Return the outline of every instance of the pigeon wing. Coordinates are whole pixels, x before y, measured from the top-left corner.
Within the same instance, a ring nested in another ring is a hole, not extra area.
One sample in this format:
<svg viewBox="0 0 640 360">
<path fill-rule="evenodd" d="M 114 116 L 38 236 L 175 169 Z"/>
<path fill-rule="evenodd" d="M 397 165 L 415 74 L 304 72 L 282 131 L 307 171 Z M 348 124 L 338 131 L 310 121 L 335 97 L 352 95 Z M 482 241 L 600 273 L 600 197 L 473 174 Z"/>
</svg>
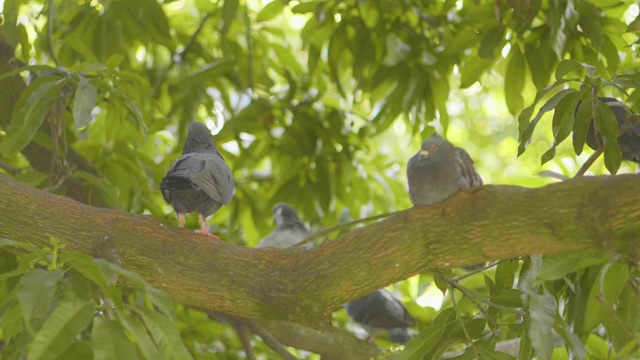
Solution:
<svg viewBox="0 0 640 360">
<path fill-rule="evenodd" d="M 194 187 L 190 177 L 201 171 L 201 162 L 194 156 L 197 154 L 186 154 L 177 159 L 170 167 L 166 175 L 162 180 L 160 184 L 160 188 L 167 203 L 171 204 L 172 201 L 171 192 L 177 190 L 182 190 Z"/>
<path fill-rule="evenodd" d="M 456 163 L 459 170 L 460 174 L 466 182 L 468 187 L 482 186 L 483 182 L 481 178 L 475 170 L 473 165 L 474 163 L 470 156 L 464 149 L 460 148 L 456 148 L 455 159 L 456 157 Z"/>
<path fill-rule="evenodd" d="M 235 191 L 235 187 L 231 171 L 229 167 L 221 156 L 217 154 L 207 153 L 198 153 L 193 157 L 199 161 L 199 170 L 190 177 L 191 182 L 196 185 L 206 193 L 210 197 L 216 201 L 226 205 L 229 203 Z"/>
</svg>

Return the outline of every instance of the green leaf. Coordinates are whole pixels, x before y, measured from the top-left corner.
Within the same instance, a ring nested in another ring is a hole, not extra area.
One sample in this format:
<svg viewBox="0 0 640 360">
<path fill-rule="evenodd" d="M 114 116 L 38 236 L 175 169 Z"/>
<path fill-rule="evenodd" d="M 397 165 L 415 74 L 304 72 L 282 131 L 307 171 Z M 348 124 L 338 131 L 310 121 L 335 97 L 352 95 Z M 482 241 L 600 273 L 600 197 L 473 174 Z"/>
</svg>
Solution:
<svg viewBox="0 0 640 360">
<path fill-rule="evenodd" d="M 113 54 L 106 60 L 104 64 L 107 68 L 112 69 L 113 69 L 119 66 L 124 60 L 124 55 L 120 54 Z"/>
<path fill-rule="evenodd" d="M 192 359 L 192 357 L 186 348 L 180 336 L 180 334 L 176 325 L 171 319 L 159 313 L 143 308 L 134 308 L 133 310 L 141 314 L 147 328 L 151 334 L 161 353 L 165 359 L 171 360 Z"/>
<path fill-rule="evenodd" d="M 74 359 L 93 360 L 93 350 L 91 342 L 86 340 L 75 340 L 57 359 L 63 360 L 66 359 Z"/>
<path fill-rule="evenodd" d="M 518 118 L 520 133 L 518 155 L 521 155 L 530 141 L 534 130 L 541 117 L 547 112 L 555 108 L 562 99 L 568 95 L 577 91 L 577 90 L 569 88 L 561 90 L 545 103 L 540 109 L 534 119 L 529 122 L 528 120 L 535 108 L 535 104 L 553 87 L 542 89 L 545 91 L 539 91 L 537 94 L 533 104 L 522 112 Z M 557 84 L 552 85 L 556 86 Z"/>
<path fill-rule="evenodd" d="M 578 73 L 577 75 L 580 76 L 585 69 L 589 75 L 589 76 L 593 76 L 595 71 L 595 67 L 578 61 L 573 59 L 565 59 L 559 63 L 555 73 L 556 80 L 560 80 L 564 79 L 566 75 L 574 71 Z"/>
<path fill-rule="evenodd" d="M 274 0 L 266 5 L 257 15 L 255 21 L 258 23 L 267 21 L 281 14 L 284 8 L 285 4 L 284 0 Z"/>
<path fill-rule="evenodd" d="M 139 358 L 135 347 L 127 338 L 121 326 L 115 321 L 98 316 L 94 319 L 91 335 L 91 339 L 93 347 L 95 360 L 115 360 L 119 359 L 126 360 Z"/>
<path fill-rule="evenodd" d="M 548 58 L 553 57 L 553 55 L 546 41 L 538 46 L 532 43 L 527 43 L 525 46 L 525 56 L 531 75 L 532 80 L 538 91 L 542 91 L 548 84 L 550 75 L 552 74 L 552 66 L 548 63 L 553 62 Z"/>
<path fill-rule="evenodd" d="M 394 33 L 391 32 L 386 35 L 385 40 L 386 41 L 385 56 L 382 63 L 387 66 L 392 67 L 402 62 L 407 58 L 411 51 L 411 46 L 402 41 L 400 37 Z"/>
<path fill-rule="evenodd" d="M 541 156 L 541 165 L 543 165 L 547 162 L 551 160 L 555 157 L 556 151 L 556 146 L 555 144 Z"/>
<path fill-rule="evenodd" d="M 490 296 L 491 300 L 496 303 L 507 307 L 514 308 L 522 307 L 522 292 L 517 289 L 507 288 L 509 289 L 502 289 L 498 290 Z"/>
<path fill-rule="evenodd" d="M 483 58 L 494 59 L 499 53 L 505 41 L 505 33 L 506 27 L 500 24 L 492 28 L 482 37 L 480 45 L 478 52 L 479 56 Z"/>
<path fill-rule="evenodd" d="M 555 109 L 552 123 L 552 127 L 555 141 L 554 142 L 555 145 L 559 145 L 570 134 L 574 127 L 574 117 L 576 106 L 583 96 L 589 92 L 585 90 L 569 94 L 561 100 L 559 102 Z"/>
<path fill-rule="evenodd" d="M 578 336 L 574 334 L 566 324 L 562 324 L 562 326 L 555 326 L 554 328 L 558 333 L 564 340 L 566 345 L 570 348 L 573 354 L 577 359 L 584 360 L 586 357 L 586 349 L 584 345 Z"/>
<path fill-rule="evenodd" d="M 320 4 L 324 3 L 324 1 L 311 1 L 307 2 L 301 2 L 296 5 L 291 9 L 292 13 L 297 14 L 303 14 L 315 11 L 317 6 Z"/>
<path fill-rule="evenodd" d="M 159 308 L 164 314 L 168 316 L 173 320 L 177 320 L 175 311 L 175 307 L 172 300 L 167 293 L 161 290 L 147 286 L 146 291 L 149 297 L 153 304 Z"/>
<path fill-rule="evenodd" d="M 0 321 L 2 325 L 2 338 L 5 343 L 9 343 L 9 341 L 17 336 L 24 331 L 24 317 L 22 312 L 21 307 L 16 304 L 16 305 L 7 310 L 0 318 Z"/>
<path fill-rule="evenodd" d="M 11 246 L 17 247 L 27 251 L 28 252 L 35 252 L 39 250 L 40 249 L 35 246 L 28 243 L 26 243 L 20 242 L 5 238 L 0 237 L 0 247 Z"/>
<path fill-rule="evenodd" d="M 238 0 L 225 0 L 223 4 L 222 18 L 221 31 L 221 36 L 226 36 L 235 17 L 237 11 L 238 5 Z"/>
<path fill-rule="evenodd" d="M 467 88 L 480 79 L 484 72 L 488 69 L 495 63 L 496 59 L 494 58 L 474 58 L 473 61 L 468 61 L 461 65 L 460 72 L 460 77 L 461 81 L 460 88 Z"/>
<path fill-rule="evenodd" d="M 622 154 L 617 142 L 618 134 L 618 125 L 617 120 L 613 111 L 609 106 L 599 101 L 598 101 L 594 110 L 595 116 L 595 125 L 596 131 L 602 134 L 604 138 L 604 160 L 606 168 L 611 174 L 615 174 L 619 168 L 622 160 Z"/>
<path fill-rule="evenodd" d="M 63 273 L 62 269 L 57 269 L 50 271 L 39 269 L 33 269 L 23 275 L 17 285 L 15 290 L 23 312 L 27 328 L 32 334 L 37 329 L 36 322 L 40 319 L 44 318 L 48 313 L 55 294 L 58 282 L 62 279 Z"/>
<path fill-rule="evenodd" d="M 399 360 L 422 360 L 426 354 L 430 353 L 438 344 L 449 327 L 453 324 L 457 322 L 454 308 L 447 308 L 439 313 L 430 326 L 419 334 L 413 337 L 402 352 L 394 359 Z"/>
<path fill-rule="evenodd" d="M 207 84 L 206 80 L 210 81 L 215 79 L 232 71 L 236 66 L 234 62 L 230 60 L 223 59 L 221 60 L 217 60 L 206 65 L 201 68 L 196 72 L 178 81 L 177 86 L 183 87 L 192 85 L 197 84 Z"/>
<path fill-rule="evenodd" d="M 544 256 L 541 268 L 537 275 L 537 280 L 546 281 L 551 281 L 561 279 L 567 275 L 576 271 L 595 265 L 603 264 L 607 262 L 607 258 L 605 255 L 601 254 L 577 253 L 573 252 L 571 253 L 562 253 L 547 255 Z"/>
<path fill-rule="evenodd" d="M 92 301 L 61 301 L 44 323 L 40 331 L 36 334 L 32 343 L 28 345 L 28 357 L 30 360 L 49 359 L 54 359 L 71 345 L 76 336 L 90 324 L 93 318 L 93 314 L 96 306 Z"/>
<path fill-rule="evenodd" d="M 439 290 L 445 295 L 449 288 L 449 284 L 441 277 L 436 274 L 434 274 L 433 280 L 434 278 L 434 283 Z"/>
<path fill-rule="evenodd" d="M 603 41 L 603 32 L 602 25 L 594 18 L 590 16 L 586 16 L 582 15 L 580 18 L 580 25 L 586 37 L 590 39 L 594 47 L 598 50 L 600 49 Z"/>
<path fill-rule="evenodd" d="M 524 88 L 526 68 L 524 56 L 518 47 L 513 47 L 507 59 L 507 67 L 504 81 L 505 99 L 510 113 L 515 115 L 521 111 L 524 105 L 524 100 L 522 93 Z"/>
<path fill-rule="evenodd" d="M 592 118 L 592 113 L 593 105 L 590 93 L 586 92 L 583 96 L 579 105 L 578 106 L 578 110 L 575 116 L 574 123 L 574 128 L 573 145 L 575 153 L 579 155 L 582 153 L 587 136 L 588 131 Z"/>
<path fill-rule="evenodd" d="M 515 276 L 519 266 L 519 260 L 507 260 L 509 261 L 504 261 L 497 265 L 496 269 L 495 278 L 495 284 L 498 289 L 510 289 L 513 287 Z"/>
<path fill-rule="evenodd" d="M 346 95 L 343 89 L 340 79 L 340 72 L 343 55 L 347 48 L 346 38 L 347 36 L 346 25 L 343 21 L 338 27 L 331 36 L 328 47 L 328 62 L 331 75 L 337 89 L 344 98 Z"/>
<path fill-rule="evenodd" d="M 161 356 L 143 324 L 135 316 L 116 310 L 116 316 L 122 326 L 133 335 L 133 337 L 137 343 L 145 358 L 149 360 L 154 359 L 161 359 Z"/>
<path fill-rule="evenodd" d="M 35 79 L 29 86 L 22 91 L 14 109 L 11 122 L 6 135 L 0 145 L 0 153 L 6 157 L 10 157 L 16 154 L 29 144 L 44 120 L 45 115 L 48 113 L 60 98 L 60 93 L 63 87 L 68 83 L 68 79 L 57 76 L 44 76 Z"/>
<path fill-rule="evenodd" d="M 122 297 L 119 289 L 117 289 L 111 277 L 113 272 L 104 269 L 99 265 L 105 260 L 95 260 L 88 255 L 76 252 L 66 252 L 59 255 L 59 260 L 70 266 L 99 287 L 104 294 L 108 297 L 118 306 L 122 306 Z"/>
<path fill-rule="evenodd" d="M 534 349 L 537 355 L 543 359 L 550 359 L 553 351 L 553 336 L 551 330 L 554 322 L 557 305 L 556 299 L 551 295 L 542 295 L 529 291 L 529 311 L 530 320 L 528 328 L 528 332 Z"/>
<path fill-rule="evenodd" d="M 595 328 L 607 318 L 611 315 L 609 309 L 601 302 L 604 301 L 611 309 L 628 280 L 630 275 L 628 266 L 621 263 L 611 263 L 604 266 L 598 276 L 589 296 L 585 318 L 584 326 L 585 332 Z"/>
<path fill-rule="evenodd" d="M 564 17 L 565 10 L 561 8 L 561 2 L 552 2 L 549 7 L 549 11 L 546 12 L 547 17 L 546 21 L 546 25 L 550 27 L 551 30 L 548 36 L 548 44 L 555 54 L 558 59 L 561 59 L 563 54 L 567 38 L 565 31 L 566 20 Z M 570 7 L 570 2 L 566 5 Z"/>
<path fill-rule="evenodd" d="M 96 105 L 97 97 L 97 90 L 94 86 L 90 84 L 84 76 L 80 76 L 80 80 L 75 95 L 73 112 L 74 122 L 74 127 L 79 128 L 84 127 L 91 119 L 91 112 Z"/>
</svg>

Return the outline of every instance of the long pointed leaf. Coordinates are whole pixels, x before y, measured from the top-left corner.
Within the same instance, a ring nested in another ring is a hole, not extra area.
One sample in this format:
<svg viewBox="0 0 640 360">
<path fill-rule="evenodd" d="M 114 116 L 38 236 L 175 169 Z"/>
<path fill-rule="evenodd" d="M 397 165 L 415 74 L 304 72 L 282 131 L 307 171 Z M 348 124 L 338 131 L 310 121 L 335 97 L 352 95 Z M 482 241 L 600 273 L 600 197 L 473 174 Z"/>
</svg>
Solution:
<svg viewBox="0 0 640 360">
<path fill-rule="evenodd" d="M 77 335 L 82 331 L 91 323 L 96 305 L 91 301 L 61 301 L 45 322 L 40 330 L 36 335 L 33 341 L 28 347 L 28 359 L 33 360 L 41 360 L 54 359 L 68 347 L 71 345 Z"/>
</svg>

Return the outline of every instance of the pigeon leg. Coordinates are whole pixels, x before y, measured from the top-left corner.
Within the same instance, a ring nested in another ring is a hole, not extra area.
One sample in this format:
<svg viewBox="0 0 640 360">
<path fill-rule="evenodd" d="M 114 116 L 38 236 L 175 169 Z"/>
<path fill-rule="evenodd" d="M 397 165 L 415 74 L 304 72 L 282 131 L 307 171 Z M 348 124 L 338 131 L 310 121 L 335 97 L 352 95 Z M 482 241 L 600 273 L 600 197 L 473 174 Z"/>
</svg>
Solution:
<svg viewBox="0 0 640 360">
<path fill-rule="evenodd" d="M 201 228 L 200 230 L 196 230 L 195 233 L 214 238 L 214 239 L 219 240 L 219 237 L 213 234 L 208 231 L 204 217 L 200 213 L 199 215 L 199 219 Z"/>
<path fill-rule="evenodd" d="M 177 213 L 178 218 L 179 222 L 179 228 L 184 228 L 184 214 L 180 213 Z"/>
<path fill-rule="evenodd" d="M 370 344 L 373 344 L 375 340 L 375 335 L 371 335 L 368 341 Z"/>
</svg>

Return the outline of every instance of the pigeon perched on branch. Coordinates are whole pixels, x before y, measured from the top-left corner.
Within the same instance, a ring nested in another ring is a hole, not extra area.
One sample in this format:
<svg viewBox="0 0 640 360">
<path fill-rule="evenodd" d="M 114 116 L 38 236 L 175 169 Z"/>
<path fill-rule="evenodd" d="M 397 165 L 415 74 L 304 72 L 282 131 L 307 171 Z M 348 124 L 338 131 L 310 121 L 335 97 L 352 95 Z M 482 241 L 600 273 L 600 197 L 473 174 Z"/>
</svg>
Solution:
<svg viewBox="0 0 640 360">
<path fill-rule="evenodd" d="M 268 247 L 279 248 L 285 248 L 292 247 L 298 244 L 309 236 L 309 232 L 302 221 L 299 218 L 296 212 L 292 207 L 285 203 L 279 203 L 273 206 L 272 211 L 274 221 L 277 225 L 273 232 L 259 242 L 256 248 L 264 248 Z M 312 242 L 304 245 L 307 248 L 313 246 Z"/>
<path fill-rule="evenodd" d="M 196 211 L 199 215 L 200 229 L 196 233 L 219 239 L 209 232 L 204 218 L 215 213 L 221 206 L 229 203 L 235 192 L 235 187 L 231 171 L 214 144 L 210 131 L 206 126 L 200 123 L 194 122 L 189 125 L 187 138 L 182 156 L 173 163 L 159 185 L 164 198 L 168 204 L 172 204 L 178 216 L 180 229 L 184 227 L 184 215 L 191 212 Z"/>
<path fill-rule="evenodd" d="M 437 134 L 433 135 L 423 142 L 420 151 L 410 158 L 407 168 L 407 174 L 410 198 L 414 205 L 429 205 L 443 201 L 463 189 L 483 185 L 482 180 L 473 167 L 473 161 L 469 155 L 464 149 L 455 147 Z"/>
<path fill-rule="evenodd" d="M 362 325 L 369 332 L 370 336 L 369 342 L 373 342 L 376 333 L 386 329 L 391 340 L 405 345 L 411 338 L 406 328 L 417 324 L 414 319 L 408 312 L 402 303 L 397 299 L 388 291 L 384 289 L 380 289 L 375 292 L 364 297 L 350 302 L 345 305 L 347 313 L 352 320 Z"/>
</svg>

